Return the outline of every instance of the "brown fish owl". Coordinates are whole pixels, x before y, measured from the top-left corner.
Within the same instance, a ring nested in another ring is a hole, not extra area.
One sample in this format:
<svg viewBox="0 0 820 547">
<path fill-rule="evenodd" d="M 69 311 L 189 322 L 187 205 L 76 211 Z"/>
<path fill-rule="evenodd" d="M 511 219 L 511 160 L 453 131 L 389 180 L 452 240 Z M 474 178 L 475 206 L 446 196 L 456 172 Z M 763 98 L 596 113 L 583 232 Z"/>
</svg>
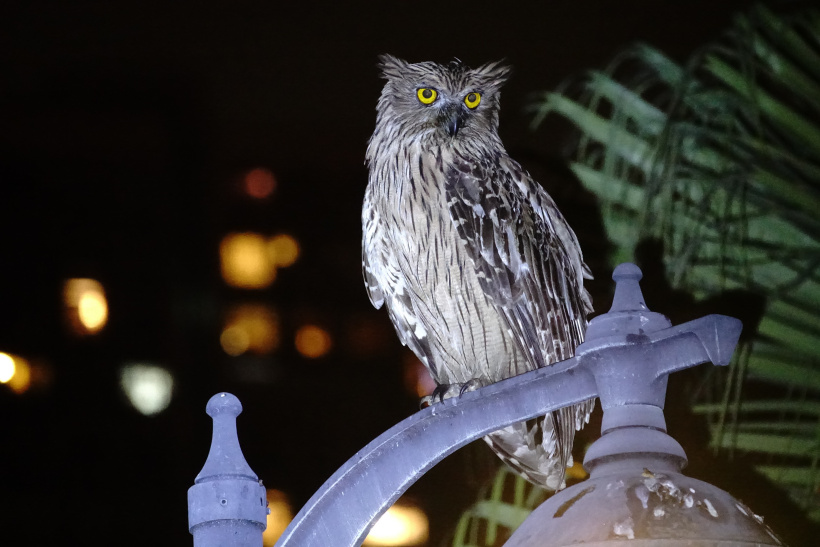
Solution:
<svg viewBox="0 0 820 547">
<path fill-rule="evenodd" d="M 414 64 L 383 54 L 379 65 L 387 82 L 378 101 L 376 128 L 366 152 L 369 180 L 363 207 L 363 264 L 365 283 L 374 307 L 385 305 L 399 337 L 423 362 L 439 386 L 438 396 L 450 396 L 569 358 L 582 340 L 592 302 L 582 283 L 589 275 L 576 237 L 545 190 L 507 154 L 498 135 L 499 92 L 510 68 L 493 62 L 472 70 L 457 60 L 445 65 L 428 62 Z M 495 452 L 524 477 L 549 489 L 560 489 L 571 454 L 574 432 L 588 420 L 594 399 L 543 417 L 516 424 L 484 437 Z"/>
</svg>

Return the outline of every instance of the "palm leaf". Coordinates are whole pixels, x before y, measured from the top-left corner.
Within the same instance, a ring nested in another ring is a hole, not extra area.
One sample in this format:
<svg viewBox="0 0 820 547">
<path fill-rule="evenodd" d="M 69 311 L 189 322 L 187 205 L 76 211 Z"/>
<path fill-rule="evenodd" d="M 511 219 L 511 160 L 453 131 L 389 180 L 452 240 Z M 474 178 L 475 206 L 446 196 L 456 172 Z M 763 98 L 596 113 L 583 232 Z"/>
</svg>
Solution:
<svg viewBox="0 0 820 547">
<path fill-rule="evenodd" d="M 573 90 L 545 93 L 533 108 L 535 125 L 556 114 L 574 123 L 580 135 L 568 165 L 584 186 L 599 196 L 607 236 L 616 247 L 612 263 L 633 259 L 637 243 L 648 237 L 662 242 L 667 275 L 671 284 L 700 298 L 712 298 L 727 290 L 742 290 L 766 299 L 754 338 L 740 352 L 725 375 L 711 374 L 693 409 L 710 420 L 714 449 L 751 458 L 761 473 L 778 482 L 814 518 L 820 519 L 817 463 L 820 459 L 820 234 L 820 13 L 814 10 L 778 16 L 761 5 L 739 15 L 722 38 L 699 51 L 681 66 L 650 45 L 640 44 L 617 56 L 605 71 L 589 71 Z"/>
<path fill-rule="evenodd" d="M 453 547 L 490 547 L 503 544 L 517 527 L 526 519 L 535 507 L 545 500 L 548 494 L 545 490 L 534 486 L 502 465 L 498 469 L 491 483 L 481 491 L 478 501 L 462 514 L 454 533 Z"/>
</svg>

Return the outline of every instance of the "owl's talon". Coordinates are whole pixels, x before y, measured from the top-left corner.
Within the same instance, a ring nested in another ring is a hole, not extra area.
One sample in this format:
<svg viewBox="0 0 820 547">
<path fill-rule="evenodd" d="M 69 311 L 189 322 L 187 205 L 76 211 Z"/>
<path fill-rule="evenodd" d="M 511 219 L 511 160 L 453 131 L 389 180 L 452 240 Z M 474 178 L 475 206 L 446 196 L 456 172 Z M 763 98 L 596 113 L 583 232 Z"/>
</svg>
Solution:
<svg viewBox="0 0 820 547">
<path fill-rule="evenodd" d="M 425 408 L 435 403 L 444 401 L 458 394 L 461 384 L 438 384 L 430 395 L 423 397 L 420 402 L 420 408 Z"/>
<path fill-rule="evenodd" d="M 480 378 L 474 378 L 460 385 L 459 396 L 463 396 L 465 393 L 473 391 L 482 387 L 490 383 Z"/>
<path fill-rule="evenodd" d="M 446 399 L 448 399 L 454 396 L 459 384 L 438 384 L 431 395 L 434 400 L 438 398 L 438 402 L 442 402 Z"/>
<path fill-rule="evenodd" d="M 468 392 L 473 391 L 491 383 L 486 380 L 481 378 L 476 378 L 464 383 L 442 384 L 437 385 L 431 394 L 422 398 L 420 402 L 420 408 L 425 408 L 437 402 L 441 402 L 452 397 L 461 396 Z"/>
</svg>

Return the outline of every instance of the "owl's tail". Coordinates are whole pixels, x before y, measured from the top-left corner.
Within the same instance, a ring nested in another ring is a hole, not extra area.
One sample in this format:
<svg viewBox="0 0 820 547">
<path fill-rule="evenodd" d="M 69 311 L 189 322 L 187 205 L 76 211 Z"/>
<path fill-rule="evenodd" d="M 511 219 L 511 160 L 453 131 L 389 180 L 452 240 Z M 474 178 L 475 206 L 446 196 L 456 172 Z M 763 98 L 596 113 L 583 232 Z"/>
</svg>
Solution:
<svg viewBox="0 0 820 547">
<path fill-rule="evenodd" d="M 491 448 L 504 462 L 525 479 L 536 485 L 549 490 L 559 490 L 565 487 L 565 471 L 573 463 L 572 450 L 575 431 L 580 430 L 588 421 L 595 404 L 595 399 L 590 399 L 580 404 L 567 407 L 541 417 L 514 424 L 483 437 Z"/>
</svg>

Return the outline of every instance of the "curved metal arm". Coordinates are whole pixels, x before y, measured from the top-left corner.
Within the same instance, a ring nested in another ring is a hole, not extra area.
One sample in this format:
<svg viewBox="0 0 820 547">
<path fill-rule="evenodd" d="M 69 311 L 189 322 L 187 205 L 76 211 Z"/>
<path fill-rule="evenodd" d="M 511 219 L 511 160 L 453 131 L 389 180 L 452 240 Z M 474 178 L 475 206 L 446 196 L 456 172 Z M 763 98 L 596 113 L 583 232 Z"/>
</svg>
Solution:
<svg viewBox="0 0 820 547">
<path fill-rule="evenodd" d="M 356 546 L 362 542 L 372 522 L 397 500 L 402 493 L 430 468 L 457 449 L 499 428 L 595 397 L 597 393 L 593 377 L 580 368 L 575 358 L 499 382 L 428 407 L 401 422 L 377 438 L 349 460 L 321 487 L 301 510 L 277 543 L 277 547 L 303 547 Z"/>
<path fill-rule="evenodd" d="M 666 317 L 646 309 L 638 283 L 642 272 L 632 264 L 621 264 L 615 271 L 616 289 L 614 303 L 610 312 L 593 319 L 587 331 L 587 342 L 578 347 L 574 358 L 500 382 L 426 408 L 387 431 L 354 456 L 327 481 L 302 509 L 277 543 L 278 547 L 302 547 L 357 546 L 362 542 L 371 524 L 413 483 L 437 462 L 464 445 L 502 427 L 599 396 L 605 408 L 624 405 L 663 407 L 668 373 L 708 361 L 721 365 L 727 364 L 739 337 L 741 324 L 737 319 L 714 314 L 673 328 Z"/>
</svg>

